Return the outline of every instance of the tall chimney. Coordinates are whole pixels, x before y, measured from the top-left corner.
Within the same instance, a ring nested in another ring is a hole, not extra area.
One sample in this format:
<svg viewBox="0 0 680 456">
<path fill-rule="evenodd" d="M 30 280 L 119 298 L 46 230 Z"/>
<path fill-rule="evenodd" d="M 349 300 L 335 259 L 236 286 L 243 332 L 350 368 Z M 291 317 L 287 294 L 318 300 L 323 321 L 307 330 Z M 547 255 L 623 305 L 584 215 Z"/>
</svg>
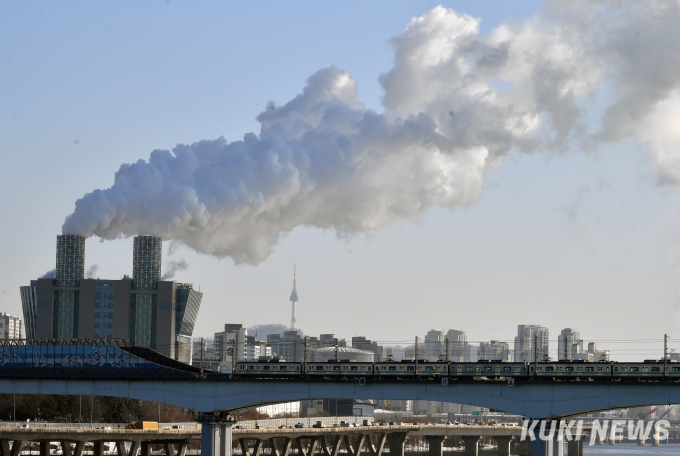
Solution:
<svg viewBox="0 0 680 456">
<path fill-rule="evenodd" d="M 156 289 L 161 276 L 162 237 L 158 236 L 143 235 L 145 236 L 134 236 L 133 263 L 133 280 L 135 288 L 140 289 Z"/>
<path fill-rule="evenodd" d="M 64 286 L 77 286 L 84 277 L 85 247 L 85 237 L 78 235 L 57 235 L 56 273 L 55 278 L 57 285 Z"/>
</svg>

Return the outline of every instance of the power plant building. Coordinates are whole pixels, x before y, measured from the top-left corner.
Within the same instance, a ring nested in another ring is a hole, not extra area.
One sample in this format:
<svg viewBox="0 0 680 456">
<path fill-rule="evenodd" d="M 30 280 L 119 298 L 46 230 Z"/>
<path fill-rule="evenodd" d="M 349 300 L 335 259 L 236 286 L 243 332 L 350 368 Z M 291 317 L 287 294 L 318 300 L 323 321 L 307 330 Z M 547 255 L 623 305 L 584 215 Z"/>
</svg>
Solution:
<svg viewBox="0 0 680 456">
<path fill-rule="evenodd" d="M 193 289 L 191 284 L 161 280 L 161 266 L 162 238 L 152 236 L 137 236 L 134 240 L 133 265 L 133 277 L 125 276 L 120 280 L 84 279 L 85 238 L 77 235 L 59 235 L 57 239 L 57 258 L 55 278 L 43 278 L 32 281 L 30 286 L 21 287 L 22 306 L 26 325 L 26 333 L 28 338 L 118 338 L 131 340 L 135 345 L 151 348 L 167 356 L 188 363 L 191 358 L 191 340 L 194 324 L 200 307 L 202 293 Z"/>
</svg>

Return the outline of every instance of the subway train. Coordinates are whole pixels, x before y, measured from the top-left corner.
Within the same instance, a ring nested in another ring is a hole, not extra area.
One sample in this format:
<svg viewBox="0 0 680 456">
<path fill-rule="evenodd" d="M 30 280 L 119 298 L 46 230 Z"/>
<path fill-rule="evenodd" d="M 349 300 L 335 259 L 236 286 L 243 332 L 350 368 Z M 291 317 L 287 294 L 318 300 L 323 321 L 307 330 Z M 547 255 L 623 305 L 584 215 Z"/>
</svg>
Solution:
<svg viewBox="0 0 680 456">
<path fill-rule="evenodd" d="M 667 360 L 665 367 L 663 360 L 646 360 L 642 362 L 589 362 L 585 361 L 513 362 L 497 360 L 470 362 L 453 362 L 418 360 L 387 361 L 370 363 L 346 360 L 318 362 L 286 362 L 273 357 L 252 362 L 238 362 L 233 373 L 235 377 L 262 378 L 293 378 L 302 376 L 324 378 L 374 378 L 378 379 L 434 378 L 484 378 L 494 380 L 509 378 L 528 378 L 532 377 L 562 379 L 631 378 L 648 378 L 675 377 L 680 379 L 680 363 Z"/>
</svg>

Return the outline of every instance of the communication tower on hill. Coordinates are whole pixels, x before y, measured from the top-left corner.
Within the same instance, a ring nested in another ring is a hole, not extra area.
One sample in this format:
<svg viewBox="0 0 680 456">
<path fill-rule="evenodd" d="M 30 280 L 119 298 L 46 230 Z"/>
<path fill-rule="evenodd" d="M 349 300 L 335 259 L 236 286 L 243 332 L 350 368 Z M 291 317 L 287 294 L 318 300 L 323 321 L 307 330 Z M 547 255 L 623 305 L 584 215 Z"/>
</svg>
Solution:
<svg viewBox="0 0 680 456">
<path fill-rule="evenodd" d="M 294 278 L 293 289 L 290 296 L 290 300 L 292 304 L 292 313 L 290 330 L 295 330 L 296 318 L 296 304 L 298 300 L 298 296 L 296 288 L 296 265 L 294 265 Z"/>
</svg>

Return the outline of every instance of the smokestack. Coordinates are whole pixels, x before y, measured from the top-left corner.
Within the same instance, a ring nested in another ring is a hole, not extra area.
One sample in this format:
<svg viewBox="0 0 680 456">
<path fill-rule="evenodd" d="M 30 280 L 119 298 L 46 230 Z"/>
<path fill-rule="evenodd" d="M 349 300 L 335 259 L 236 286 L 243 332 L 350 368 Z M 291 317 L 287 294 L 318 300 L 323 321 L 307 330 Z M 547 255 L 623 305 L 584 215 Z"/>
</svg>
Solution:
<svg viewBox="0 0 680 456">
<path fill-rule="evenodd" d="M 161 279 L 162 238 L 158 236 L 143 235 L 145 236 L 134 236 L 133 263 L 133 280 L 135 288 L 140 289 L 156 289 L 158 281 Z"/>
<path fill-rule="evenodd" d="M 56 265 L 55 278 L 57 285 L 66 286 L 77 286 L 84 277 L 85 243 L 85 237 L 78 235 L 70 235 L 57 235 L 57 244 Z"/>
</svg>

